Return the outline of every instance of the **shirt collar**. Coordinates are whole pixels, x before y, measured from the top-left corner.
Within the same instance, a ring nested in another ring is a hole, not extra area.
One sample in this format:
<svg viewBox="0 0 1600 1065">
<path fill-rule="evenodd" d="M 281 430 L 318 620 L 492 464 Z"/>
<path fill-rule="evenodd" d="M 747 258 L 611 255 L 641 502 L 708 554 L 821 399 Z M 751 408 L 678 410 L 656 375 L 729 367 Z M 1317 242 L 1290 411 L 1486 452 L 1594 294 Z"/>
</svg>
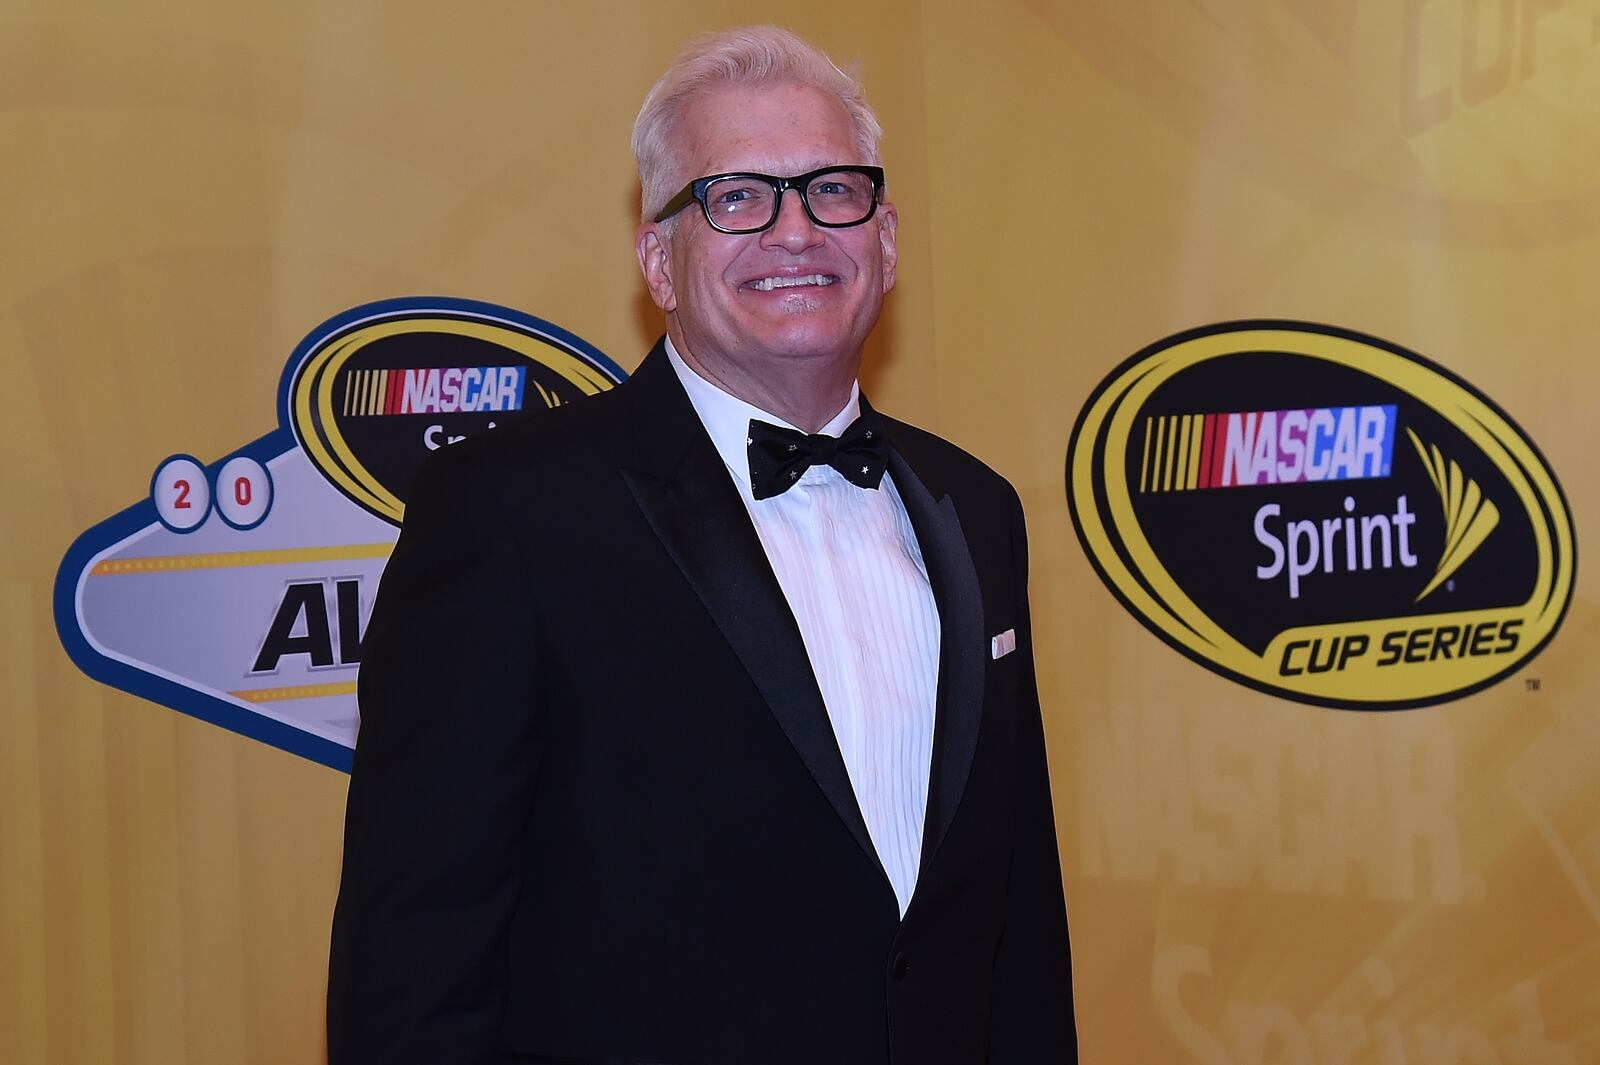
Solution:
<svg viewBox="0 0 1600 1065">
<path fill-rule="evenodd" d="M 683 359 L 668 336 L 665 342 L 665 349 L 670 362 L 717 451 L 743 494 L 750 497 L 751 489 L 748 456 L 748 424 L 753 419 L 804 432 L 790 423 L 735 396 L 703 377 Z M 839 437 L 860 415 L 859 383 L 853 382 L 849 399 L 842 409 L 817 431 L 817 435 Z"/>
</svg>

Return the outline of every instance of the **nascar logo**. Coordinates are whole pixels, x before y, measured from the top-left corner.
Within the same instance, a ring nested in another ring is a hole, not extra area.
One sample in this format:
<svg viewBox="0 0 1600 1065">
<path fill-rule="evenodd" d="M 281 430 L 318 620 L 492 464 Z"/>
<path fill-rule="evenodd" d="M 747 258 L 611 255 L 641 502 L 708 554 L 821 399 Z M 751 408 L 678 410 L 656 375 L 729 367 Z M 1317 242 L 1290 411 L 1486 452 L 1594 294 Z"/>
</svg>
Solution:
<svg viewBox="0 0 1600 1065">
<path fill-rule="evenodd" d="M 1146 418 L 1139 491 L 1148 492 L 1347 480 L 1388 477 L 1392 466 L 1397 406 L 1392 404 L 1271 411 L 1219 413 Z"/>
<path fill-rule="evenodd" d="M 342 376 L 342 413 L 347 416 L 358 416 L 521 411 L 528 377 L 526 368 L 521 366 L 483 366 L 471 367 L 348 370 Z M 553 405 L 550 395 L 542 395 L 544 405 Z"/>
</svg>

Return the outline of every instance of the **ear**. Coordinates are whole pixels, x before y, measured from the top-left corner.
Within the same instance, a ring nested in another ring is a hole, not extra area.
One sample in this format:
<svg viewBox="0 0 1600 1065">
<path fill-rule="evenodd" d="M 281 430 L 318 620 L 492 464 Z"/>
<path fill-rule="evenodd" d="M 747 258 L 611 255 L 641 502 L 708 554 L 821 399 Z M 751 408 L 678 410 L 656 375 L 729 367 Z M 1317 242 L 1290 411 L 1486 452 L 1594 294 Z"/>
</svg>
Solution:
<svg viewBox="0 0 1600 1065">
<path fill-rule="evenodd" d="M 668 253 L 668 237 L 658 223 L 645 223 L 638 228 L 636 240 L 636 253 L 642 273 L 653 302 L 665 313 L 674 312 L 677 300 L 670 275 L 670 257 Z"/>
<path fill-rule="evenodd" d="M 887 294 L 894 287 L 897 276 L 897 213 L 892 203 L 884 202 L 878 209 L 876 216 L 882 259 L 883 292 Z"/>
</svg>

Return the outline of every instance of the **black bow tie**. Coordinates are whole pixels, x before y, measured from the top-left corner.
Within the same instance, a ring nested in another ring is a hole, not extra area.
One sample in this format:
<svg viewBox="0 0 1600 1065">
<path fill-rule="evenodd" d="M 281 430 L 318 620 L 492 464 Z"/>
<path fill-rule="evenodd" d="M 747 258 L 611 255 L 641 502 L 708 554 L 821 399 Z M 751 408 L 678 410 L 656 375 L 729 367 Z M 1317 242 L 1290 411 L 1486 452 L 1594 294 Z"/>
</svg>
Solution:
<svg viewBox="0 0 1600 1065">
<path fill-rule="evenodd" d="M 794 484 L 807 469 L 816 464 L 830 465 L 853 484 L 866 489 L 877 488 L 887 467 L 888 447 L 881 416 L 868 408 L 838 437 L 814 435 L 756 420 L 750 420 L 747 447 L 753 495 L 758 500 L 781 494 Z"/>
</svg>

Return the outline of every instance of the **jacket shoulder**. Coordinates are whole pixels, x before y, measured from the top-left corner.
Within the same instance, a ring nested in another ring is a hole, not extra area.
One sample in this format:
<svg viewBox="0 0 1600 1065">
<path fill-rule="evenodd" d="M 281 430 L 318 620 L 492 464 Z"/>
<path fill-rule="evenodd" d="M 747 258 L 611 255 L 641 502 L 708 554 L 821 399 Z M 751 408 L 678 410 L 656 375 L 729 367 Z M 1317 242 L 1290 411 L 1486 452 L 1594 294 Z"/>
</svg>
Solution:
<svg viewBox="0 0 1600 1065">
<path fill-rule="evenodd" d="M 982 460 L 955 443 L 912 424 L 887 416 L 894 445 L 916 469 L 936 470 L 951 490 L 980 496 L 1014 501 L 1019 497 L 1010 482 Z"/>
<path fill-rule="evenodd" d="M 498 427 L 441 449 L 426 460 L 424 467 L 439 466 L 459 477 L 476 478 L 518 471 L 531 473 L 567 468 L 576 463 L 587 465 L 629 428 L 619 386 L 554 407 L 530 410 L 510 418 Z"/>
</svg>

